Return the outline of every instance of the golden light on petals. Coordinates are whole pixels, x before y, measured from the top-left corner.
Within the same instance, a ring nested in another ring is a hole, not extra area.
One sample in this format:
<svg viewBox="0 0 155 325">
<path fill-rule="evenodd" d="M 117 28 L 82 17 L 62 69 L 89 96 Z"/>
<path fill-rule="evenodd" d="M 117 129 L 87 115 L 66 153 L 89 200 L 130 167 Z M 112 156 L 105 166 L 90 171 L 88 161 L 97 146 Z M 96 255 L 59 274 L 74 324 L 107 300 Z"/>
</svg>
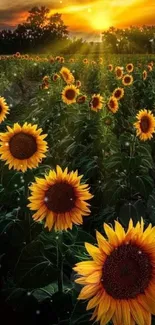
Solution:
<svg viewBox="0 0 155 325">
<path fill-rule="evenodd" d="M 92 110 L 96 112 L 97 112 L 102 109 L 103 105 L 103 98 L 104 97 L 100 96 L 100 94 L 94 94 L 92 97 L 91 101 L 90 101 L 89 105 L 91 109 Z"/>
<path fill-rule="evenodd" d="M 54 73 L 53 77 L 53 81 L 57 81 L 59 78 L 60 80 L 60 78 L 59 74 L 55 73 Z"/>
<path fill-rule="evenodd" d="M 69 85 L 65 87 L 62 92 L 62 101 L 68 105 L 75 103 L 76 103 L 76 99 L 78 94 L 79 94 L 79 89 L 77 88 L 73 85 Z"/>
<path fill-rule="evenodd" d="M 126 65 L 126 68 L 127 72 L 131 73 L 132 71 L 133 73 L 134 67 L 132 63 L 130 63 Z"/>
<path fill-rule="evenodd" d="M 114 96 L 111 96 L 109 99 L 108 103 L 108 107 L 111 112 L 116 113 L 117 112 L 119 108 L 118 101 Z"/>
<path fill-rule="evenodd" d="M 123 85 L 128 86 L 130 86 L 133 82 L 133 77 L 134 76 L 130 75 L 127 74 L 123 76 L 122 81 Z"/>
<path fill-rule="evenodd" d="M 75 281 L 83 286 L 78 297 L 79 300 L 87 300 L 87 310 L 93 309 L 91 320 L 99 321 L 101 325 L 105 325 L 112 321 L 113 325 L 147 325 L 151 325 L 151 314 L 155 314 L 155 227 L 149 226 L 144 230 L 144 223 L 143 219 L 134 226 L 131 219 L 126 232 L 118 221 L 115 221 L 115 227 L 113 228 L 104 223 L 104 229 L 107 239 L 97 231 L 96 235 L 98 247 L 85 242 L 86 250 L 90 256 L 88 261 L 83 261 L 76 264 L 74 268 L 79 277 Z"/>
<path fill-rule="evenodd" d="M 4 121 L 9 113 L 9 108 L 4 97 L 0 97 L 0 123 Z"/>
<path fill-rule="evenodd" d="M 124 94 L 124 89 L 122 88 L 117 88 L 113 91 L 112 95 L 118 100 L 121 100 L 119 99 L 123 98 Z"/>
<path fill-rule="evenodd" d="M 143 80 L 146 80 L 147 78 L 148 73 L 146 72 L 148 71 L 144 70 L 142 76 L 143 74 Z"/>
<path fill-rule="evenodd" d="M 114 65 L 110 64 L 109 63 L 108 68 L 109 71 L 113 71 L 113 66 Z"/>
<path fill-rule="evenodd" d="M 78 104 L 82 104 L 85 103 L 85 102 L 87 98 L 87 96 L 86 95 L 82 95 L 78 97 L 77 97 L 76 101 Z"/>
<path fill-rule="evenodd" d="M 42 129 L 37 129 L 37 125 L 31 125 L 26 123 L 22 126 L 17 123 L 13 124 L 13 128 L 7 126 L 8 131 L 0 134 L 0 159 L 6 162 L 9 167 L 9 169 L 13 168 L 17 170 L 25 172 L 28 168 L 32 169 L 37 167 L 44 157 L 47 150 L 47 142 L 43 140 L 46 138 L 46 134 L 41 135 Z"/>
<path fill-rule="evenodd" d="M 136 117 L 138 121 L 134 123 L 134 127 L 136 128 L 136 135 L 141 139 L 139 140 L 145 141 L 149 139 L 149 140 L 153 137 L 153 133 L 155 133 L 155 118 L 151 111 L 144 109 L 145 110 L 140 110 Z"/>
<path fill-rule="evenodd" d="M 45 219 L 45 226 L 50 230 L 54 227 L 55 230 L 67 230 L 68 228 L 72 229 L 73 224 L 79 225 L 83 223 L 82 216 L 87 216 L 90 214 L 89 203 L 85 202 L 93 197 L 89 192 L 89 186 L 86 184 L 81 184 L 81 180 L 82 176 L 78 176 L 78 172 L 68 172 L 67 167 L 63 172 L 59 165 L 57 166 L 56 171 L 51 170 L 48 175 L 45 175 L 45 178 L 36 178 L 36 182 L 31 185 L 30 189 L 32 193 L 29 198 L 30 204 L 27 206 L 32 210 L 36 210 L 36 213 L 32 216 L 35 221 L 39 222 Z"/>
<path fill-rule="evenodd" d="M 115 69 L 115 72 L 117 79 L 121 79 L 123 76 L 123 68 L 119 66 L 118 65 Z"/>
<path fill-rule="evenodd" d="M 147 67 L 147 68 L 150 73 L 153 69 L 152 65 L 149 64 Z"/>
<path fill-rule="evenodd" d="M 74 83 L 75 80 L 73 75 L 69 69 L 65 67 L 62 67 L 60 71 L 60 74 L 63 79 L 67 84 L 71 84 Z"/>
</svg>

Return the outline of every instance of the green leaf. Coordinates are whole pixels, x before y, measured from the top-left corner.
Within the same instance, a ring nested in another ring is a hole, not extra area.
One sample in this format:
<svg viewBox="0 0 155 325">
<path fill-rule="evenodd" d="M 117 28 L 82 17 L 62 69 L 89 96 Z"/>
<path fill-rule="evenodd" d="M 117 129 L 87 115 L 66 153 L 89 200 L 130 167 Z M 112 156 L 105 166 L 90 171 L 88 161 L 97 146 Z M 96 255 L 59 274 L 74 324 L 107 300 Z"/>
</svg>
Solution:
<svg viewBox="0 0 155 325">
<path fill-rule="evenodd" d="M 78 301 L 75 306 L 73 311 L 71 315 L 69 325 L 86 325 L 91 324 L 90 319 L 92 315 L 92 312 L 87 312 L 86 309 L 86 303 L 82 302 L 83 301 Z"/>
<path fill-rule="evenodd" d="M 57 267 L 50 262 L 50 260 L 45 257 L 44 252 L 44 247 L 42 243 L 40 242 L 32 242 L 32 243 L 28 245 L 24 248 L 18 261 L 16 265 L 14 275 L 15 273 L 15 280 L 18 284 L 19 285 L 24 288 L 34 288 L 46 286 L 48 284 L 56 281 L 57 280 L 58 272 Z"/>
</svg>

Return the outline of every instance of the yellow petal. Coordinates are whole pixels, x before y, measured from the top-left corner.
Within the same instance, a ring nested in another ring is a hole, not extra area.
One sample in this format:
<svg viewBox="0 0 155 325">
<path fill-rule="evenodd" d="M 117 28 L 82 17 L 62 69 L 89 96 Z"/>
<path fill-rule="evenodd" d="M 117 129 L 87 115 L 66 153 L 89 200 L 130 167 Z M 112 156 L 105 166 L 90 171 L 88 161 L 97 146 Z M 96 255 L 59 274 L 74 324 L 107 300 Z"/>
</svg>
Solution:
<svg viewBox="0 0 155 325">
<path fill-rule="evenodd" d="M 97 231 L 96 232 L 96 236 L 99 247 L 105 254 L 109 255 L 111 252 L 112 248 L 111 246 L 105 238 Z"/>
<path fill-rule="evenodd" d="M 84 300 L 90 298 L 96 294 L 98 290 L 98 286 L 94 285 L 87 285 L 83 288 L 82 289 L 78 297 L 78 301 L 80 299 Z"/>
<path fill-rule="evenodd" d="M 98 248 L 94 246 L 89 243 L 85 243 L 85 247 L 88 252 L 93 258 L 97 263 L 103 265 L 104 255 L 103 255 L 101 250 Z"/>
<path fill-rule="evenodd" d="M 139 305 L 136 301 L 137 300 L 129 300 L 129 304 L 131 312 L 131 314 L 137 324 L 138 325 L 145 325 L 144 322 L 143 314 L 142 313 L 143 307 Z"/>
<path fill-rule="evenodd" d="M 111 245 L 115 247 L 118 246 L 119 242 L 117 236 L 115 232 L 108 224 L 104 223 L 104 229 Z"/>
</svg>

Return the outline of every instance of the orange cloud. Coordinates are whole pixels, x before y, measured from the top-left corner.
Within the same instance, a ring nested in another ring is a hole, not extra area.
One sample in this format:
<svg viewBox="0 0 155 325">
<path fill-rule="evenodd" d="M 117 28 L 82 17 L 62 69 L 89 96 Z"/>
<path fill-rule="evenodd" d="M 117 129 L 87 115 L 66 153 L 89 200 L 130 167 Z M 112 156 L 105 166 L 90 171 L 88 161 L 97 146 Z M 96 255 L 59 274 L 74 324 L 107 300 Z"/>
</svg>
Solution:
<svg viewBox="0 0 155 325">
<path fill-rule="evenodd" d="M 111 26 L 120 27 L 126 27 L 132 25 L 155 24 L 154 14 L 155 10 L 155 2 L 152 0 L 92 0 L 27 0 L 25 4 L 22 0 L 4 0 L 6 1 L 0 0 L 0 24 L 14 26 L 19 23 L 25 20 L 27 16 L 27 11 L 33 6 L 38 5 L 44 5 L 50 8 L 50 13 L 51 15 L 57 12 L 62 13 L 65 24 L 69 26 L 70 31 L 86 32 L 90 32 L 90 33 L 94 31 L 99 32 Z"/>
</svg>

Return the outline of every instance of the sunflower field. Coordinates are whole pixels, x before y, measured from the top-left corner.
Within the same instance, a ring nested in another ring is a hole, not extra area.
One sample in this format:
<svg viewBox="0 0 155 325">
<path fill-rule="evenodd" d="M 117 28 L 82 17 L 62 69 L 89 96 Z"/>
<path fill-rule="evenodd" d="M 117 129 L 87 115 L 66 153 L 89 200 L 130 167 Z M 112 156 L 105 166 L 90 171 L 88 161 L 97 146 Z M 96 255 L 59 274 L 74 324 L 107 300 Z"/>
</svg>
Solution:
<svg viewBox="0 0 155 325">
<path fill-rule="evenodd" d="M 12 323 L 18 325 L 92 325 L 155 325 L 155 138 L 155 56 L 123 56 L 89 57 L 33 56 L 18 54 L 0 57 L 0 305 L 2 323 L 9 324 L 11 319 Z"/>
</svg>

